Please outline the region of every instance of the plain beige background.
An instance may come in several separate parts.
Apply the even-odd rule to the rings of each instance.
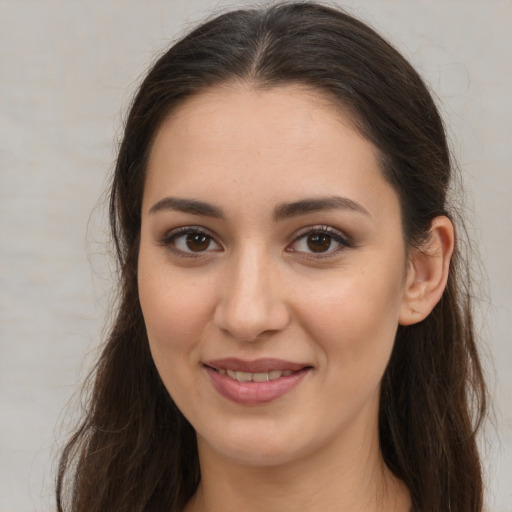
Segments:
[[[231,4],[209,0],[0,0],[0,512],[53,511],[53,486],[56,456],[74,408],[63,410],[87,372],[100,341],[111,285],[104,211],[99,200],[106,185],[122,123],[122,115],[142,73],[158,51],[215,7]],[[512,84],[512,4],[511,0],[349,0],[339,3],[371,23],[407,55],[435,90],[449,129],[453,150],[459,161],[469,193],[469,204],[475,214],[469,230],[474,246],[479,248],[485,269],[480,275],[478,328],[495,363],[486,362],[495,399],[497,428],[488,426],[484,442],[489,490],[489,509],[498,512],[512,512],[512,272],[511,255],[512,237],[511,106]]]

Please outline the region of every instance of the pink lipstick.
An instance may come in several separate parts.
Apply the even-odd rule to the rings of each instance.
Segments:
[[[214,387],[222,396],[234,402],[245,405],[256,405],[270,402],[282,397],[297,386],[312,368],[309,365],[271,358],[260,359],[252,361],[246,361],[235,358],[224,358],[203,363]]]

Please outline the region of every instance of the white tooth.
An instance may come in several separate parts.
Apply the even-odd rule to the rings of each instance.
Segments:
[[[284,376],[288,376],[292,375],[293,372],[290,370],[286,370],[282,372],[283,377]]]
[[[229,377],[233,379],[237,379],[236,372],[229,369],[227,369],[226,372]]]
[[[218,369],[218,372],[223,375],[226,375],[226,370],[224,369]]]
[[[252,373],[242,372],[237,371],[236,374],[236,379],[240,382],[247,382],[251,381],[252,377]]]
[[[269,373],[267,372],[263,372],[261,373],[253,373],[252,376],[252,380],[255,382],[264,382],[269,380]]]
[[[283,372],[279,370],[273,370],[269,372],[268,371],[269,380],[274,380],[280,377],[282,377],[281,376]]]

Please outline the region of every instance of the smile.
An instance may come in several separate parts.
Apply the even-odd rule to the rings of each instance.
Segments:
[[[226,375],[230,378],[239,382],[264,382],[268,381],[275,380],[283,376],[287,377],[293,374],[292,370],[272,370],[268,372],[263,372],[253,373],[229,370],[230,369],[219,369],[218,372],[222,375]]]
[[[249,406],[268,403],[283,397],[296,388],[306,375],[312,370],[312,366],[275,359],[262,359],[249,362],[231,358],[204,363],[204,365],[214,389],[223,397],[238,404]]]

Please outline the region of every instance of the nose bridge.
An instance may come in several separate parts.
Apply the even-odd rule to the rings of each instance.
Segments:
[[[263,242],[251,241],[253,242],[241,243],[239,249],[233,254],[233,258],[226,265],[220,296],[216,312],[217,325],[233,337],[241,341],[253,341],[265,333],[281,330],[288,322],[288,314],[284,298],[281,294],[281,289],[277,284],[278,270]]]

